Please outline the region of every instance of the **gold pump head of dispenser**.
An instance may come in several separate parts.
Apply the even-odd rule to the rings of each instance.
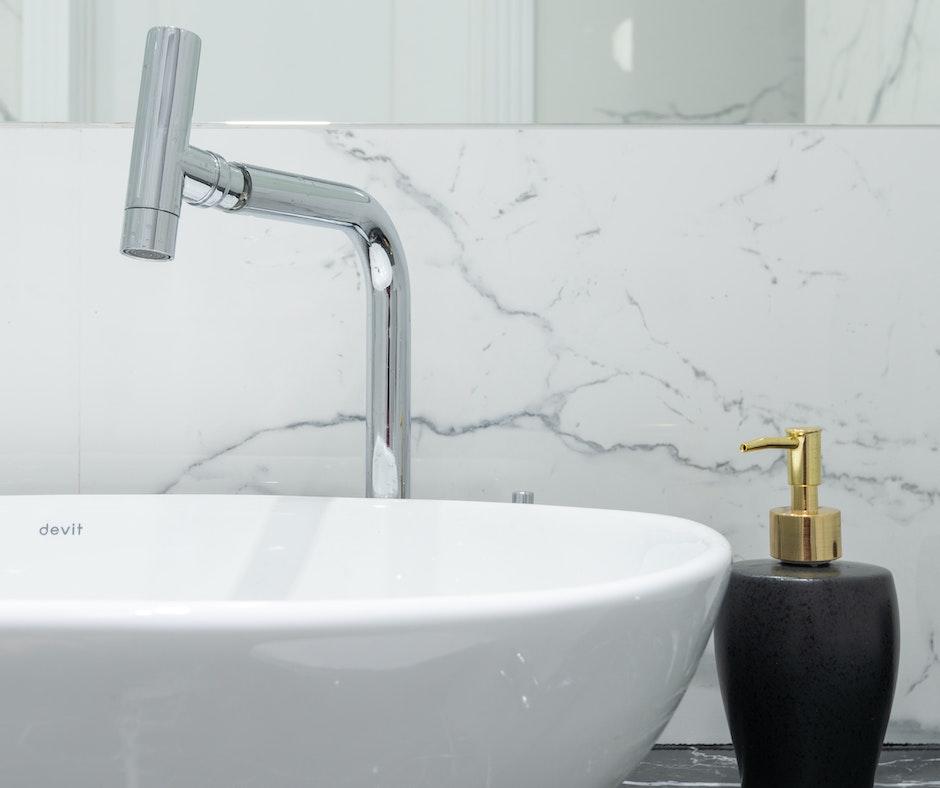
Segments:
[[[770,552],[773,557],[787,563],[802,564],[824,564],[840,558],[842,554],[841,525],[841,512],[837,509],[818,506],[818,488],[822,478],[821,443],[822,428],[817,427],[788,428],[786,437],[761,438],[739,445],[742,452],[774,448],[787,450],[789,483],[791,488],[791,506],[771,509],[770,514]]]

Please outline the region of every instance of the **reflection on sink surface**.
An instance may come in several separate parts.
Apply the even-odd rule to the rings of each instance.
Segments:
[[[236,496],[26,496],[0,498],[0,785],[145,788],[206,788],[323,786],[327,788],[610,788],[645,755],[682,696],[707,640],[726,580],[731,551],[722,536],[694,522],[659,515],[541,506],[454,502]]]

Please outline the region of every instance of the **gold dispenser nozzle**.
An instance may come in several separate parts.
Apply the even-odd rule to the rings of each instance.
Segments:
[[[838,509],[818,506],[818,490],[822,474],[821,449],[821,428],[817,427],[788,428],[786,437],[761,438],[739,445],[742,452],[773,448],[787,450],[788,462],[788,478],[791,489],[791,506],[772,509],[770,513],[770,547],[772,556],[787,563],[814,564],[827,563],[841,557],[841,515]]]

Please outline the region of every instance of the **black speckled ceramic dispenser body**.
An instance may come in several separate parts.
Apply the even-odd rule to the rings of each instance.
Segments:
[[[895,687],[899,645],[898,607],[892,574],[881,567],[843,561],[821,566],[790,565],[774,560],[736,562],[732,569],[729,587],[715,627],[716,656],[723,697],[744,788],[872,788],[879,754],[888,722]]]

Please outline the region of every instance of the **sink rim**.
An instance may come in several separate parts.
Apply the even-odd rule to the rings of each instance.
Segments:
[[[562,613],[587,608],[635,602],[668,592],[675,586],[721,577],[729,572],[732,556],[730,544],[718,531],[693,520],[671,515],[626,510],[534,504],[525,506],[528,511],[562,511],[568,516],[603,514],[639,516],[684,530],[708,545],[702,553],[677,565],[615,580],[544,589],[461,594],[367,598],[267,600],[185,600],[69,598],[53,599],[0,599],[0,628],[38,630],[187,630],[248,631],[305,628],[329,633],[367,628],[371,631],[417,625],[433,625],[494,619],[507,620]],[[277,496],[205,493],[164,495],[164,494],[90,494],[10,495],[3,498],[148,499],[170,497],[174,499],[282,499],[353,502],[397,506],[436,504],[489,508],[517,507],[521,504],[451,499],[372,499],[336,496]]]

